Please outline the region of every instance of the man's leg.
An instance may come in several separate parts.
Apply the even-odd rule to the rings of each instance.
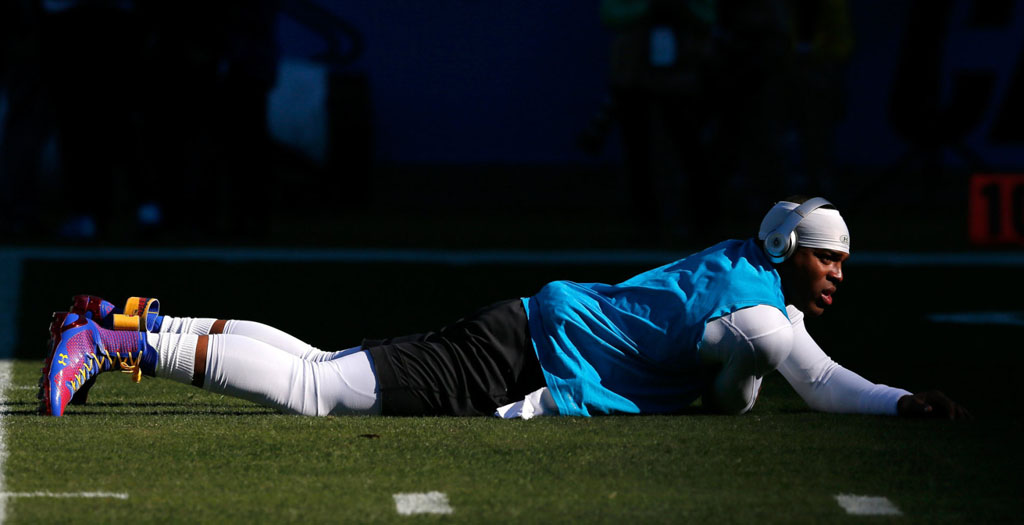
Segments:
[[[251,321],[204,318],[172,317],[164,316],[159,331],[165,333],[201,335],[209,335],[230,334],[244,336],[270,345],[280,350],[309,361],[328,361],[345,355],[347,351],[333,352],[323,351],[283,331],[265,324]]]
[[[308,415],[380,414],[380,405],[376,375],[369,352],[354,350],[328,361],[309,361],[266,343],[235,334],[203,335],[163,333],[149,336],[159,355],[156,375],[203,388],[210,391],[244,399],[292,413]]]
[[[704,405],[721,412],[735,414],[745,413],[751,409],[756,401],[764,375],[776,369],[791,351],[793,339],[792,327],[787,317],[776,308],[764,304],[736,311],[708,322],[699,349],[702,363],[718,369],[710,389],[702,396]]]
[[[458,416],[492,416],[496,408],[519,400],[545,386],[543,373],[532,347],[525,309],[520,299],[499,302],[483,308],[437,331],[380,341],[366,340],[362,344],[371,354],[379,380],[384,414],[394,416],[453,415]]]

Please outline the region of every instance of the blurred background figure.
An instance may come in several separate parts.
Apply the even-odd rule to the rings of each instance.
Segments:
[[[852,29],[844,0],[785,0],[718,2],[714,0],[603,0],[600,11],[603,23],[614,32],[610,62],[608,121],[619,124],[630,186],[632,207],[638,231],[652,233],[655,241],[683,240],[697,242],[720,235],[711,217],[726,204],[740,215],[757,219],[764,199],[787,193],[821,194],[832,190],[832,148],[835,127],[843,116],[843,64],[852,52]],[[593,136],[583,146],[594,147]]]
[[[614,33],[609,64],[610,113],[620,127],[624,159],[629,183],[631,208],[637,231],[655,241],[678,241],[714,237],[714,232],[701,231],[709,213],[718,207],[718,193],[709,169],[707,153],[709,135],[708,70],[714,58],[715,0],[603,0],[600,7],[601,20]]]
[[[141,5],[150,30],[141,71],[146,93],[140,105],[146,162],[138,167],[155,183],[136,199],[144,209],[162,210],[160,222],[142,225],[160,229],[164,222],[176,231],[170,235],[262,241],[269,234],[272,205],[269,189],[274,178],[272,150],[267,121],[267,97],[276,80],[278,53],[274,30],[277,0],[149,3]]]
[[[792,57],[787,86],[789,117],[786,121],[789,127],[783,134],[784,148],[787,152],[787,191],[791,193],[817,194],[832,194],[836,191],[834,144],[836,137],[836,128],[845,116],[846,104],[844,93],[845,67],[853,51],[855,45],[848,4],[845,0],[788,0],[788,7]]]
[[[139,169],[142,158],[139,110],[143,85],[140,70],[146,42],[146,26],[133,2],[110,2],[79,0],[49,0],[37,4],[39,23],[39,61],[44,92],[52,104],[59,176],[55,193],[48,195],[48,204],[54,208],[46,215],[57,221],[53,226],[63,239],[86,240],[113,234],[115,225],[134,225],[138,193],[149,189],[149,181]]]
[[[272,166],[265,102],[277,72],[277,44],[274,37],[276,1],[147,3],[128,0],[47,0],[4,2],[0,119],[2,123],[0,173],[4,231],[12,238],[35,236],[73,242],[158,240],[169,235],[192,240],[208,237],[262,239],[269,229],[267,188]]]
[[[852,35],[847,6],[843,0],[768,0],[719,3],[721,37],[719,59],[714,75],[716,113],[719,119],[714,154],[715,166],[729,181],[731,194],[738,197],[738,211],[753,220],[761,213],[760,202],[777,194],[825,194],[832,190],[832,147],[835,129],[843,115],[843,64],[852,51]]]
[[[45,94],[40,65],[39,13],[33,0],[10,0],[0,3],[0,238],[25,238],[40,234],[43,229],[40,219],[40,179],[54,166],[45,164],[47,148],[53,145],[51,138],[54,115]]]

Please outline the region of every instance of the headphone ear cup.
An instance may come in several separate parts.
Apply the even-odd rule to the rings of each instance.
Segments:
[[[786,260],[795,250],[797,244],[795,231],[791,232],[788,236],[781,232],[776,231],[769,234],[764,241],[764,250],[771,260],[775,263],[780,263]]]

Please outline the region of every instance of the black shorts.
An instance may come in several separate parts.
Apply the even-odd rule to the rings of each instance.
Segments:
[[[545,381],[530,338],[526,313],[521,301],[516,299],[488,306],[435,332],[382,340],[364,340],[361,346],[369,351],[373,359],[382,398],[383,415],[404,416],[444,415],[465,416],[492,416],[497,407],[520,400],[530,393],[545,386]]]

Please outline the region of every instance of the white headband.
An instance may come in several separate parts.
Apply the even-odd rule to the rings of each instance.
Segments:
[[[828,249],[844,253],[850,253],[849,231],[838,210],[833,209],[817,208],[800,221],[795,229],[797,236],[797,246]],[[798,204],[786,201],[776,203],[766,215],[761,223],[758,238],[763,241],[773,230],[781,225],[792,210],[797,208]]]

